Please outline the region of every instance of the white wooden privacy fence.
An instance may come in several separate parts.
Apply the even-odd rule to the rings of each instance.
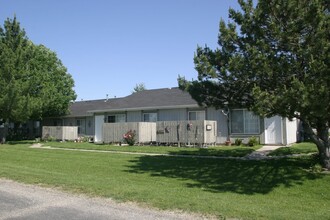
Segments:
[[[135,142],[140,144],[147,143],[156,142],[160,144],[193,144],[202,145],[206,144],[208,145],[216,143],[217,131],[217,121],[200,120],[195,121],[170,121],[148,122],[137,122],[115,123],[104,123],[102,129],[102,143],[122,143],[124,140],[124,135],[129,131],[135,132]],[[42,133],[42,138],[46,139],[50,138],[58,140],[74,140],[78,139],[78,126],[43,126]]]
[[[150,122],[127,122],[125,123],[104,123],[103,126],[103,142],[106,143],[119,143],[123,141],[123,136],[129,131],[135,132],[136,135],[135,138],[136,143],[145,143],[156,142],[156,123]]]
[[[76,126],[43,126],[42,129],[42,139],[46,139],[65,140],[77,140],[78,138],[78,127]]]
[[[207,144],[215,144],[217,135],[217,121],[197,120],[199,121],[162,121],[154,123],[155,122],[138,122],[116,123],[107,123],[103,124],[103,143],[118,143],[123,142],[123,137],[128,131],[132,131],[136,133],[135,139],[136,143],[145,143],[156,142],[160,144],[196,144],[200,145]]]
[[[164,143],[171,144],[176,143],[181,144],[179,143],[186,144],[196,144],[200,145],[207,144],[215,144],[217,135],[217,121],[198,120],[196,121],[163,121],[157,122],[157,143]]]

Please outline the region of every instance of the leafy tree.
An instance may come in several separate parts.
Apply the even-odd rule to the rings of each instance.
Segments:
[[[0,28],[0,119],[6,122],[12,122],[19,124],[32,119],[39,120],[45,117],[56,116],[60,116],[67,113],[70,101],[76,98],[75,92],[73,90],[74,82],[71,76],[67,73],[67,69],[63,65],[54,52],[41,45],[34,45],[27,37],[24,30],[20,28],[20,25],[15,16],[14,19],[7,19],[4,23],[4,28]]]
[[[187,90],[200,105],[213,106],[220,108],[224,107],[224,103],[228,103],[231,107],[236,106],[247,107],[262,116],[267,117],[278,115],[290,118],[296,117],[303,122],[305,132],[309,134],[312,140],[317,146],[322,164],[330,170],[330,155],[329,136],[328,132],[330,123],[330,75],[329,71],[330,53],[330,35],[329,0],[259,0],[255,8],[251,0],[239,0],[241,11],[229,10],[230,21],[226,24],[222,19],[220,23],[220,32],[218,36],[219,48],[212,50],[208,47],[198,47],[194,59],[195,67],[198,73],[198,80],[187,81],[182,76],[178,79],[180,88]]]
[[[63,66],[62,62],[58,59],[56,53],[55,53],[42,45],[34,46],[34,56],[30,63],[31,67],[33,71],[34,79],[33,81],[31,80],[29,85],[30,91],[38,100],[38,106],[34,106],[36,110],[32,116],[37,119],[47,117],[61,116],[67,114],[69,105],[71,101],[76,99],[76,95],[73,89],[74,85],[74,82],[71,75],[67,73],[67,69]]]
[[[143,83],[138,83],[140,84],[136,84],[136,85],[133,89],[132,93],[134,93],[146,90],[145,84]]]

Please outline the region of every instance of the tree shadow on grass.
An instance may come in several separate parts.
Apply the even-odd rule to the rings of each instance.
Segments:
[[[191,155],[206,156],[210,156],[229,157],[242,157],[247,155],[255,151],[255,149],[247,147],[242,147],[240,148],[235,148],[230,150],[218,148],[219,149],[211,148],[199,148],[198,151],[194,151],[186,150],[175,151],[169,152],[169,154],[174,155]]]
[[[310,180],[318,178],[322,178],[322,175],[313,174],[303,170],[309,168],[312,162],[312,158],[299,158],[272,160],[263,160],[259,161],[247,160],[225,159],[184,158],[160,156],[140,156],[135,160],[131,160],[128,172],[137,173],[147,173],[155,177],[159,176],[179,179],[184,181],[189,180],[186,184],[187,187],[196,187],[213,192],[233,192],[243,194],[266,194],[270,192],[275,188],[281,186],[289,187],[301,184],[306,180]]]

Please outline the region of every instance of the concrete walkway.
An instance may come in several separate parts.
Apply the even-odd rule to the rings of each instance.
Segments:
[[[273,151],[279,148],[286,147],[288,146],[278,146],[266,145],[246,156],[244,157],[247,159],[258,160],[270,158],[267,155]]]

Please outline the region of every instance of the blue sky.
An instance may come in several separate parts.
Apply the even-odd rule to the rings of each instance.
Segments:
[[[213,48],[217,47],[218,30],[220,18],[228,21],[228,7],[239,9],[237,0],[113,0],[0,0],[0,23],[2,27],[6,18],[13,18],[14,14],[25,30],[29,39],[38,44],[42,44],[56,52],[75,80],[75,90],[78,96],[77,100],[85,100],[105,98],[107,93],[111,97],[122,97],[130,94],[137,83],[144,83],[148,89],[176,87],[178,75],[184,76],[188,79],[197,78],[197,73],[194,69],[193,58],[197,45],[207,45]]]

